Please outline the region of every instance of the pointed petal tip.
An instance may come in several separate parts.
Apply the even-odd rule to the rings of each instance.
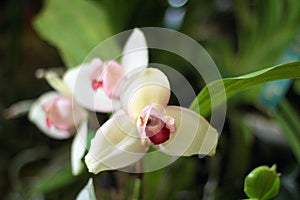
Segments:
[[[111,170],[115,170],[112,168],[110,168],[106,166],[101,163],[90,154],[87,154],[84,158],[84,160],[88,169],[89,172],[95,174],[97,174],[101,172]]]
[[[144,34],[140,29],[136,28],[131,32],[131,33],[124,46],[123,50],[123,54],[122,58],[121,63],[124,68],[125,72],[127,73],[131,71],[137,70],[141,67],[143,69],[147,67],[149,58],[148,57],[148,47],[146,39]]]

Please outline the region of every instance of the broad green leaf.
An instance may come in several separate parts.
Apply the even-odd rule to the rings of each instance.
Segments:
[[[228,99],[232,96],[240,92],[248,89],[253,86],[270,81],[288,78],[300,78],[300,63],[298,60],[297,62],[293,62],[275,66],[252,73],[243,76],[232,78],[226,78],[221,80],[217,80],[208,84],[207,86],[203,88],[191,105],[190,108],[196,112],[200,112],[201,115],[206,116],[210,114],[211,110],[211,98],[213,101],[213,109],[220,104],[224,103],[224,88],[226,93],[226,99]],[[212,93],[208,92],[210,91],[215,91]]]
[[[256,168],[248,174],[246,178],[245,177],[244,190],[245,192],[249,198],[254,199],[266,200],[271,198],[275,196],[278,192],[280,187],[280,183],[279,174],[276,173],[276,166],[274,165],[270,168],[266,166],[261,166]]]
[[[69,68],[74,67],[83,62],[86,57],[98,44],[112,35],[112,29],[107,14],[101,4],[91,0],[46,0],[42,11],[35,19],[33,24],[35,29],[41,37],[58,49],[65,63]],[[119,46],[114,48],[110,48],[109,52],[100,52],[106,54],[111,53],[111,49],[116,51],[120,51]]]
[[[93,180],[94,179],[90,178],[87,184],[80,192],[76,198],[76,200],[96,200],[96,197],[93,184]]]

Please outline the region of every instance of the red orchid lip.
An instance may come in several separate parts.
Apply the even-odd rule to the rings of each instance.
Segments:
[[[170,136],[170,134],[177,132],[176,131],[175,119],[171,117],[166,115],[161,111],[157,109],[153,103],[148,105],[142,110],[142,111],[139,117],[137,124],[141,139],[142,138],[148,138],[154,145],[158,145],[163,143],[169,140]]]

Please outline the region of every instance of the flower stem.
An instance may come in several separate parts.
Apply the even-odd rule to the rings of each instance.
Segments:
[[[136,171],[134,184],[133,189],[133,198],[131,199],[135,200],[139,200],[142,199],[143,193],[142,181],[143,179],[143,165],[142,161],[138,161],[136,164]]]

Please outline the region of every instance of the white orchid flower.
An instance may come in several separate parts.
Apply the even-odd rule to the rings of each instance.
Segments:
[[[54,91],[48,92],[40,96],[37,101],[33,103],[29,111],[29,119],[44,133],[48,136],[52,138],[59,139],[64,139],[69,138],[75,135],[72,145],[71,150],[71,155],[72,173],[75,175],[79,174],[82,169],[82,164],[81,160],[85,152],[86,148],[87,126],[87,114],[85,110],[79,106],[76,102],[72,101],[72,94],[71,90],[67,84],[63,81],[58,78],[56,74],[52,72],[48,72],[46,75],[47,82],[58,92]]]
[[[74,86],[74,97],[78,103],[89,110],[103,112],[111,112],[120,108],[119,98],[120,94],[120,89],[122,86],[121,80],[128,78],[134,71],[146,68],[148,64],[148,52],[146,40],[144,34],[136,27],[126,42],[124,46],[120,65],[118,62],[112,60],[108,61],[103,61],[99,58],[94,58],[91,62],[83,64],[76,68],[70,70],[65,74],[65,79],[69,84]]]
[[[202,117],[198,114],[185,108],[177,106],[167,106],[170,96],[170,86],[167,78],[159,69],[149,68],[136,74],[128,79],[121,93],[120,100],[124,111],[119,111],[110,119],[100,127],[92,141],[90,149],[88,153],[85,157],[86,164],[90,172],[97,173],[105,170],[118,169],[123,168],[132,164],[141,159],[146,153],[151,145],[159,151],[172,156],[189,156],[197,154],[206,155],[213,155],[217,146],[218,136],[218,132]]]

